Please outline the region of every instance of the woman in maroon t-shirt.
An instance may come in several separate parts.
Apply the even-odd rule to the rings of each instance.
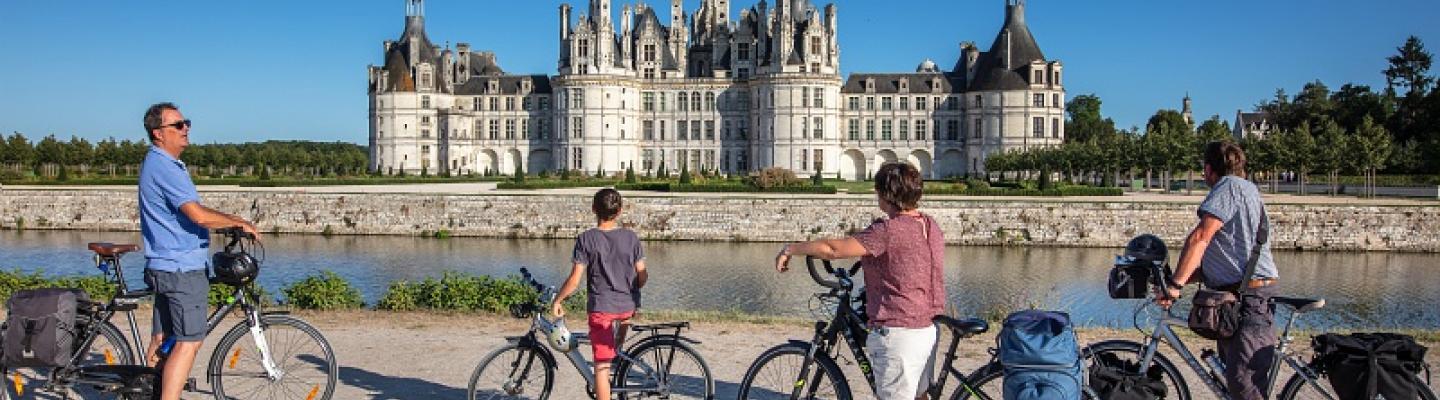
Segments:
[[[916,168],[907,163],[887,163],[875,174],[875,189],[879,207],[888,217],[877,220],[865,230],[845,238],[827,239],[785,245],[776,258],[777,271],[786,272],[791,255],[812,256],[829,260],[861,257],[867,301],[867,315],[872,334],[868,336],[866,346],[873,365],[878,393],[882,400],[921,398],[931,379],[937,331],[930,319],[943,312],[945,297],[943,281],[944,238],[933,217],[918,212],[918,202],[922,195],[923,183]]]

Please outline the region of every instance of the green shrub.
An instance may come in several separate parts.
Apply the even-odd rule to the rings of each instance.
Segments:
[[[209,304],[213,306],[219,306],[233,301],[231,297],[234,293],[235,288],[227,284],[217,284],[209,285],[209,291],[207,296]],[[251,285],[247,288],[247,292],[251,297],[250,301],[263,305],[274,305],[274,299],[268,292],[258,285]]]
[[[562,180],[557,181],[553,180],[543,181],[536,180],[522,183],[510,182],[502,182],[497,185],[497,189],[506,190],[525,190],[548,189],[570,188],[583,187],[593,187],[614,186],[618,182],[611,180],[567,180],[562,176]]]
[[[317,275],[311,276],[285,287],[282,291],[288,304],[301,309],[318,310],[338,310],[359,308],[363,306],[363,302],[360,292],[346,280],[332,271],[325,271]]]
[[[447,272],[438,279],[430,278],[420,282],[403,281],[392,283],[377,304],[377,309],[398,311],[421,310],[437,310],[500,313],[508,313],[512,305],[523,304],[533,301],[538,294],[531,288],[516,277],[498,279],[488,276],[469,275]],[[583,293],[577,293],[567,300],[566,308],[571,311],[585,310],[585,297]]]
[[[38,271],[27,274],[14,269],[9,271],[0,271],[0,296],[8,298],[17,291],[42,288],[74,288],[83,290],[92,300],[104,302],[109,300],[113,295],[116,288],[102,276],[83,276],[45,277],[42,272]]]

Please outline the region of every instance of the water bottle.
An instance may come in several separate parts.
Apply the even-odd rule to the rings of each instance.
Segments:
[[[1210,371],[1209,371],[1211,378],[1219,382],[1226,382],[1223,378],[1225,370],[1225,366],[1214,350],[1206,349],[1202,353],[1201,357],[1209,367]]]
[[[173,336],[169,337],[166,337],[162,343],[158,351],[161,357],[168,357],[172,350],[176,342]]]

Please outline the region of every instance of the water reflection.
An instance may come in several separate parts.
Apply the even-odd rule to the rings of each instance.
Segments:
[[[568,271],[573,242],[568,240],[514,240],[461,238],[439,240],[410,237],[333,237],[287,235],[270,237],[265,244],[267,256],[260,284],[276,294],[283,285],[323,270],[332,270],[351,280],[371,303],[382,295],[390,281],[431,278],[448,271],[495,275],[513,275],[519,266],[529,266],[542,281],[558,284]],[[946,249],[946,280],[952,312],[963,315],[1002,315],[1012,310],[1031,307],[1068,310],[1079,324],[1129,327],[1137,300],[1109,300],[1103,282],[1117,249],[951,247]],[[1440,328],[1440,311],[1432,306],[1440,301],[1440,289],[1432,275],[1440,270],[1440,256],[1427,254],[1310,252],[1278,253],[1284,291],[1290,296],[1326,298],[1331,306],[1302,320],[1304,327]],[[646,246],[652,278],[644,299],[648,309],[735,311],[765,315],[808,316],[807,301],[819,289],[799,267],[782,276],[771,269],[776,244],[648,242]],[[83,244],[90,241],[136,242],[139,234],[123,233],[0,231],[0,268],[41,269],[48,274],[94,274],[93,263]],[[136,271],[143,265],[143,256],[126,256],[127,270]]]

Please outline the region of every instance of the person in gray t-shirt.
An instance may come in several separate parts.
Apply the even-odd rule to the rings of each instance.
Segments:
[[[1245,154],[1238,145],[1224,142],[1211,142],[1204,149],[1204,179],[1212,189],[1198,209],[1199,222],[1187,238],[1172,281],[1167,283],[1166,296],[1158,296],[1156,302],[1167,307],[1180,296],[1183,286],[1200,278],[1208,288],[1233,292],[1244,286],[1246,293],[1240,301],[1241,324],[1232,338],[1217,341],[1217,349],[1225,366],[1226,389],[1233,399],[1263,399],[1260,387],[1265,387],[1275,354],[1276,335],[1270,298],[1278,294],[1277,280],[1279,276],[1267,241],[1260,250],[1253,277],[1243,276],[1264,219],[1265,208],[1257,186],[1245,179]]]

